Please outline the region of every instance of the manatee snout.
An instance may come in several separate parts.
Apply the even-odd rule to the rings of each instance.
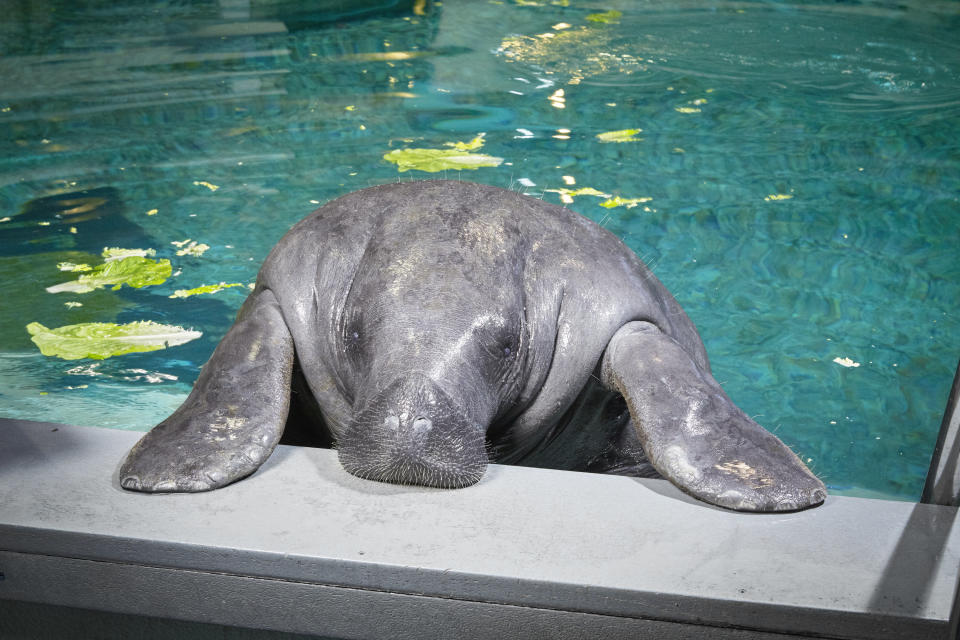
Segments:
[[[421,374],[411,374],[398,379],[367,401],[360,403],[354,417],[337,441],[339,460],[346,471],[361,478],[399,484],[409,484],[445,488],[459,488],[474,484],[480,480],[488,463],[484,427],[473,420],[462,406],[429,378]]]

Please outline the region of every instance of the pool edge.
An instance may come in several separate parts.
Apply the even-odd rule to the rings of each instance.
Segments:
[[[389,625],[393,637],[501,637],[511,629],[552,637],[632,637],[645,632],[661,637],[760,638],[801,637],[874,638],[951,638],[956,608],[960,529],[956,508],[831,497],[829,507],[784,517],[731,514],[684,499],[665,481],[645,481],[639,486],[604,477],[512,467],[496,469],[486,487],[474,492],[401,491],[372,486],[385,531],[435,552],[408,550],[361,527],[355,541],[369,550],[367,558],[345,554],[343,540],[305,546],[300,536],[287,546],[277,533],[311,524],[316,515],[302,512],[321,486],[332,496],[358,495],[355,485],[344,487],[329,451],[287,448],[271,469],[239,484],[234,491],[171,502],[124,492],[116,485],[116,465],[140,433],[0,419],[0,487],[0,557],[0,599],[338,637],[364,637]],[[531,541],[517,541],[517,573],[510,576],[483,541],[538,530],[539,522],[524,523],[525,513],[493,513],[515,486],[538,488],[563,485],[570,512],[581,512],[578,496],[626,487],[637,506],[616,525],[645,535],[641,567],[668,576],[653,584],[638,574],[637,585],[594,570],[598,560],[584,556],[597,548],[593,523],[566,523],[584,530],[582,545],[576,531],[565,531],[541,557],[530,559]],[[410,509],[426,514],[451,496],[463,509],[487,510],[490,531],[471,531],[479,542],[457,547],[464,560],[441,572],[416,558],[435,559],[449,543],[440,527],[404,520]],[[811,593],[823,568],[795,551],[808,546],[829,557],[849,558],[849,567],[835,574],[849,585],[824,585],[851,598],[810,607],[820,594]],[[724,589],[752,556],[779,567],[762,594]],[[287,523],[257,524],[256,509],[233,512],[228,505],[269,494],[289,506]],[[865,557],[863,533],[848,531],[852,523],[888,543],[886,561]],[[666,523],[678,511],[689,528],[659,541],[649,513]],[[670,577],[678,546],[689,551],[688,566],[702,568],[696,575]],[[253,538],[229,529],[209,531],[220,520],[266,527]],[[753,546],[718,559],[716,550],[739,540]],[[312,477],[299,496],[289,477]],[[157,536],[143,535],[145,519],[156,518]],[[556,499],[551,496],[524,495],[527,505]],[[811,530],[822,531],[822,540],[810,541]],[[59,477],[69,477],[69,483],[51,489]],[[436,509],[437,523],[451,515]],[[173,515],[178,526],[163,528]]]

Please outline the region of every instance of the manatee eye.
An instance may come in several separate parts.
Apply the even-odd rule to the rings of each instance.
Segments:
[[[354,318],[347,322],[343,328],[343,338],[349,343],[356,342],[360,337],[362,329],[362,321],[358,318]]]
[[[483,348],[488,357],[505,364],[507,360],[511,361],[516,357],[519,346],[518,332],[508,321],[501,319],[490,320],[483,326],[476,329],[476,335],[482,342]]]
[[[354,320],[343,327],[342,341],[343,347],[347,354],[353,357],[357,356],[362,349],[363,345],[361,338],[363,331],[361,324]]]

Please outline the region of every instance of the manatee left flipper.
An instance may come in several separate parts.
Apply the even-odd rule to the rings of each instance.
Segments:
[[[631,322],[622,327],[611,339],[604,354],[601,367],[603,384],[624,396],[644,450],[657,471],[688,493],[707,502],[730,509],[745,511],[785,511],[802,509],[822,503],[827,493],[823,484],[786,445],[748,417],[729,399],[715,379],[697,364],[674,340],[651,323]]]
[[[130,451],[120,470],[120,484],[126,489],[148,492],[196,492],[218,488],[251,474],[267,459],[281,437],[289,407],[291,378],[294,359],[293,341],[274,295],[269,289],[261,289],[248,296],[235,322],[204,367],[188,398],[172,415],[148,432]]]

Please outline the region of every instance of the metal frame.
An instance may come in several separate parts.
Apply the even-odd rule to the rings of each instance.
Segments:
[[[960,506],[960,363],[958,363],[957,371],[955,375],[926,481],[920,502],[934,504]]]

